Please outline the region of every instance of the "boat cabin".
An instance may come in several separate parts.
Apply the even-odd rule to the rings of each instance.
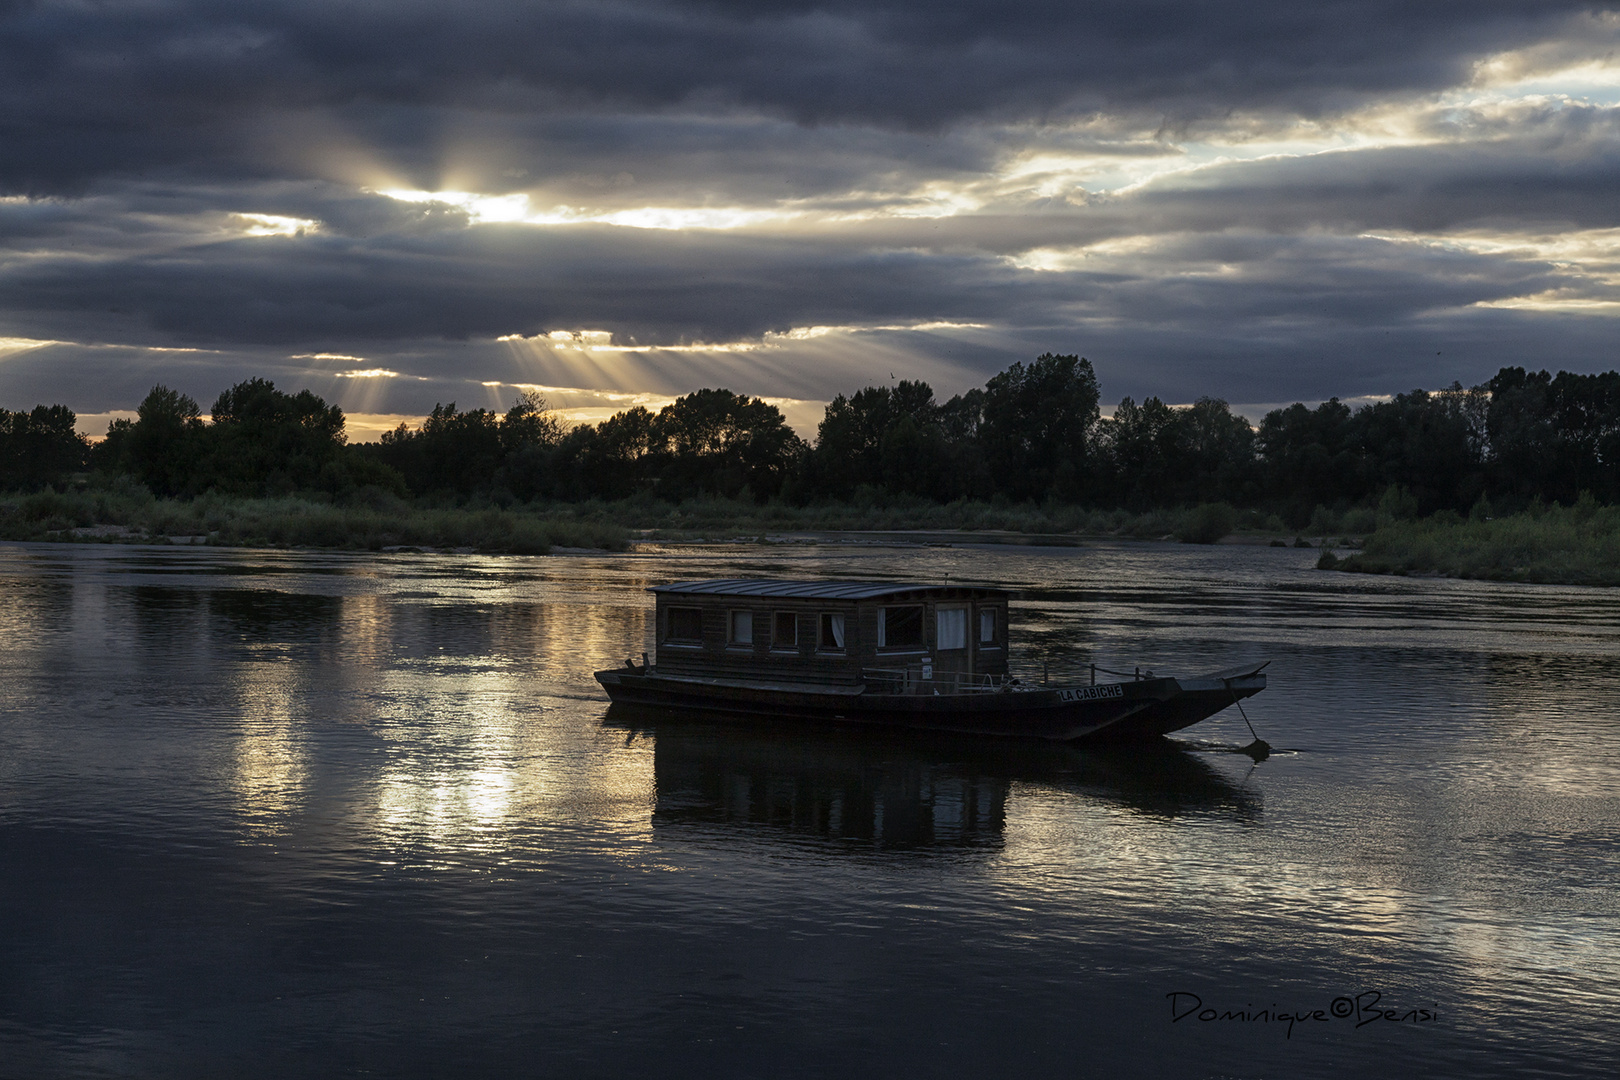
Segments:
[[[650,588],[656,597],[656,669],[659,675],[776,683],[858,685],[905,694],[996,683],[1007,676],[1007,623],[1009,592],[989,588],[869,582],[732,579],[675,583]]]

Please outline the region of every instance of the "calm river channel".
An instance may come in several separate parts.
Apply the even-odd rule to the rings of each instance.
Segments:
[[[1620,1058],[1620,591],[1319,573],[1309,550],[1134,544],[1072,548],[788,546],[651,548],[620,556],[353,555],[179,548],[7,544],[0,556],[0,1077],[425,1077],[1068,1077],[1611,1076]],[[1270,657],[1270,688],[1244,706],[1276,754],[1257,764],[1236,751],[1251,738],[1235,708],[1151,750],[1090,751],[611,713],[590,673],[651,648],[649,584],[734,576],[973,582],[1014,588],[1014,666],[1079,674],[1087,664],[1191,674]]]

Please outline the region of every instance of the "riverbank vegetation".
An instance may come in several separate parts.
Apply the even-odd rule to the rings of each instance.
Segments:
[[[263,542],[363,548],[421,546],[514,550],[622,545],[631,532],[683,538],[788,531],[961,529],[1049,534],[1171,537],[1209,544],[1238,529],[1287,535],[1395,537],[1425,521],[1436,531],[1488,505],[1502,518],[1591,497],[1593,507],[1620,502],[1620,374],[1582,375],[1506,368],[1480,387],[1410,392],[1354,409],[1337,400],[1272,410],[1257,427],[1211,396],[1186,406],[1125,398],[1104,418],[1097,374],[1083,357],[1045,354],[941,403],[927,384],[904,380],[835,397],[810,443],[800,438],[770,403],[722,389],[699,390],[656,412],[634,407],[597,424],[564,425],[535,394],[522,394],[505,413],[441,403],[418,427],[402,425],[375,444],[348,444],[342,411],[307,390],[289,394],[256,377],[220,393],[206,421],[196,400],[160,385],[96,444],[74,433],[74,414],[60,405],[0,414],[0,489],[19,493],[0,504],[0,532],[11,537],[118,535],[198,535],[223,543]],[[1361,566],[1371,567],[1382,540],[1369,542]]]
[[[1239,511],[1224,504],[1134,512],[1121,509],[1102,510],[1052,503],[1043,505],[996,503],[961,500],[944,505],[914,498],[868,503],[825,503],[797,506],[776,499],[765,503],[705,496],[676,503],[640,498],[592,505],[595,512],[653,539],[792,539],[796,534],[845,533],[904,533],[926,538],[927,533],[1017,534],[1034,539],[1118,538],[1165,539],[1212,543],[1241,529],[1258,532],[1282,530],[1280,520],[1257,511]]]
[[[1388,522],[1365,538],[1363,550],[1344,558],[1324,550],[1318,566],[1354,572],[1407,575],[1418,574],[1524,582],[1620,586],[1620,507],[1600,507],[1588,496],[1569,507],[1537,504],[1525,512],[1505,517],[1492,517],[1483,511],[1466,519],[1445,511],[1421,520]]]
[[[652,541],[791,542],[827,533],[910,534],[1015,534],[1035,540],[1070,542],[1081,537],[1213,542],[1239,529],[1274,532],[1282,527],[1277,518],[1220,504],[1134,513],[1065,506],[996,505],[967,501],[941,505],[910,499],[878,506],[835,504],[797,507],[777,500],[764,503],[713,496],[673,503],[639,496],[613,502],[435,505],[366,491],[342,500],[316,494],[257,498],[209,493],[194,499],[159,499],[139,485],[117,482],[109,486],[0,495],[0,539],[96,542],[138,542],[364,549],[471,549],[490,552],[543,553],[554,547],[623,550],[632,539]]]
[[[74,540],[82,542],[144,542],[378,550],[393,549],[459,549],[520,554],[544,554],[559,546],[619,550],[628,546],[627,530],[603,518],[560,507],[548,513],[487,507],[425,506],[370,490],[344,500],[300,495],[249,497],[208,493],[193,499],[157,498],[140,485],[114,483],[108,487],[62,491],[49,490],[0,496],[0,538],[19,540]]]

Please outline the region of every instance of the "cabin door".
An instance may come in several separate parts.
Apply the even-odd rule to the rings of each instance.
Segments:
[[[934,677],[943,689],[965,677],[972,669],[968,628],[969,610],[966,605],[941,605],[935,608],[935,634]]]

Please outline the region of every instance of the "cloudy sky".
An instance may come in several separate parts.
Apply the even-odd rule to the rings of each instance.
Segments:
[[[1103,0],[1096,2],[685,0],[0,0],[0,407],[67,403],[95,434],[160,381],[209,404],[222,388],[255,374],[341,403],[358,438],[445,401],[495,407],[532,385],[580,419],[714,385],[777,400],[804,431],[833,394],[896,378],[925,378],[945,397],[1044,350],[1084,354],[1096,365],[1106,398],[1222,396],[1253,415],[1270,405],[1482,381],[1505,363],[1585,371],[1615,368],[1620,282],[1620,7],[1545,0]]]

